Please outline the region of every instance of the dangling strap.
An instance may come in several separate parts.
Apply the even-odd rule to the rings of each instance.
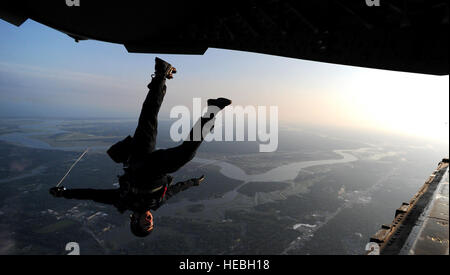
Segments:
[[[76,164],[82,159],[84,155],[88,152],[89,148],[87,148],[82,154],[72,165],[67,172],[63,177],[58,183],[56,186],[56,187],[60,187],[59,186],[64,180],[71,171]]]
[[[161,197],[161,200],[163,200],[167,191],[168,188],[167,185],[164,187],[164,191]]]

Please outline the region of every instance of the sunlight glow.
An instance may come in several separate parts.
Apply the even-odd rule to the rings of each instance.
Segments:
[[[363,124],[369,124],[376,128],[417,136],[445,140],[449,139],[449,76],[444,77],[374,70],[370,72],[359,72],[352,76],[352,81],[342,94],[348,109],[352,111],[356,122]]]

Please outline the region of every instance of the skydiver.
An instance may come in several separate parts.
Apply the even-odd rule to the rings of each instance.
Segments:
[[[176,171],[193,159],[206,134],[202,134],[199,138],[194,138],[194,129],[200,128],[202,133],[209,133],[213,128],[216,115],[219,111],[231,104],[231,100],[225,98],[209,99],[207,111],[196,123],[190,132],[188,139],[178,146],[172,148],[155,150],[157,131],[157,116],[166,92],[166,79],[172,79],[177,69],[160,58],[155,57],[155,72],[152,76],[152,80],[148,85],[149,91],[143,105],[136,130],[133,137],[129,136],[110,147],[107,153],[115,161],[124,165],[124,174],[119,177],[119,188],[103,190],[93,189],[67,189],[63,187],[54,187],[49,190],[51,195],[71,199],[91,200],[102,203],[114,205],[122,214],[127,210],[133,211],[130,217],[130,229],[135,236],[142,237],[148,236],[153,230],[154,226],[153,216],[150,210],[156,210],[172,196],[193,186],[198,186],[204,180],[204,176],[172,184],[173,177],[168,174]]]

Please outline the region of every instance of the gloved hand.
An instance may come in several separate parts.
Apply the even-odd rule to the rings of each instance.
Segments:
[[[61,197],[63,196],[63,192],[67,189],[66,188],[62,186],[60,187],[54,187],[49,189],[49,192],[52,196],[57,197]]]
[[[205,176],[203,175],[198,178],[194,178],[193,181],[194,179],[194,186],[199,186],[201,182],[205,179]]]

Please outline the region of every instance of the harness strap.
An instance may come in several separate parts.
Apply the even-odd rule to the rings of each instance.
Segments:
[[[136,195],[149,194],[153,194],[159,191],[164,187],[164,192],[162,196],[162,198],[164,197],[168,188],[172,183],[173,179],[173,177],[169,176],[167,176],[167,181],[164,182],[164,183],[157,187],[152,189],[147,189],[138,187],[130,186],[129,184],[127,189],[130,190],[128,191]]]
[[[160,186],[153,189],[145,189],[133,187],[130,187],[130,191],[135,194],[152,194],[162,189],[163,187],[163,185]]]
[[[168,188],[169,187],[165,186],[164,191],[161,197],[161,199],[164,199],[166,193]]]

